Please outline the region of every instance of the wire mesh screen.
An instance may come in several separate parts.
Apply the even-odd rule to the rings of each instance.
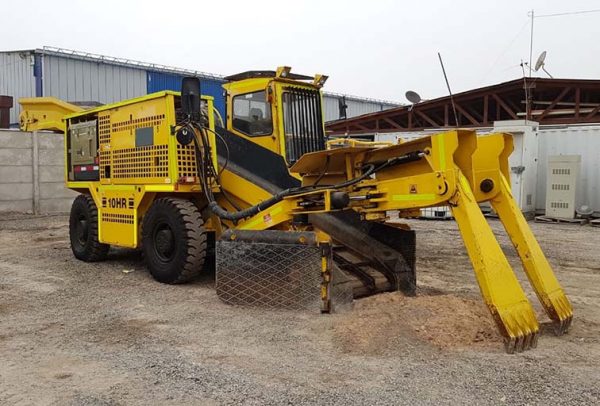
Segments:
[[[219,298],[227,304],[300,310],[305,309],[319,311],[321,307],[320,292],[321,280],[321,253],[319,247],[296,244],[285,244],[232,241],[218,241],[216,245],[216,288]]]

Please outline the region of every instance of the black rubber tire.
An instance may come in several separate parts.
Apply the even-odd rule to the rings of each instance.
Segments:
[[[98,212],[97,207],[92,197],[81,193],[73,202],[70,213],[69,226],[69,231],[71,248],[74,255],[77,259],[87,262],[97,262],[105,259],[111,246],[110,245],[99,242],[98,227]]]
[[[142,247],[147,266],[154,279],[162,283],[175,284],[188,282],[200,274],[206,257],[207,247],[207,238],[203,220],[199,210],[191,201],[177,198],[161,198],[155,200],[143,219],[142,232]]]

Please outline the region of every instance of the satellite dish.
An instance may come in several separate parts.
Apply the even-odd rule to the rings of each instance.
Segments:
[[[544,64],[547,53],[546,51],[543,51],[539,56],[536,62],[535,67],[535,71],[537,72],[541,68],[545,65]]]
[[[550,78],[554,78],[553,77],[545,68],[545,61],[547,53],[546,51],[543,51],[539,56],[535,64],[534,69],[537,73],[541,68]]]
[[[419,94],[413,91],[410,90],[405,93],[405,98],[413,104],[416,104],[422,101],[422,100]]]

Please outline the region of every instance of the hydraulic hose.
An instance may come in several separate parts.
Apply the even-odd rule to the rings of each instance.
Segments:
[[[363,168],[364,172],[358,177],[333,185],[321,185],[317,186],[313,185],[282,190],[271,197],[245,209],[230,212],[220,206],[214,197],[206,179],[205,162],[208,161],[206,165],[208,172],[216,176],[217,182],[219,177],[218,172],[212,163],[209,155],[204,159],[200,151],[200,144],[208,151],[207,141],[202,133],[203,128],[199,128],[195,123],[191,123],[192,127],[196,127],[201,133],[199,138],[194,130],[193,141],[195,145],[198,175],[202,184],[208,203],[208,207],[211,212],[222,219],[232,221],[235,223],[248,217],[253,216],[283,200],[286,197],[310,191],[325,189],[341,189],[355,184],[367,178],[378,171],[390,165],[409,162],[420,159],[424,155],[420,152],[412,153],[399,157],[393,158],[377,166],[370,164]]]
[[[235,212],[230,212],[224,209],[214,200],[208,203],[208,207],[211,211],[213,213],[219,217],[219,218],[236,222],[245,218],[253,216],[257,214],[261,211],[266,209],[281,201],[283,198],[279,192],[278,194],[255,205]]]

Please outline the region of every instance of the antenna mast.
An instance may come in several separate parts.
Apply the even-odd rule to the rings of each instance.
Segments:
[[[531,18],[531,26],[530,41],[530,45],[529,66],[529,76],[531,79],[532,73],[532,56],[533,46],[534,26],[534,11],[533,9],[528,13]]]
[[[455,120],[455,124],[457,128],[459,126],[458,121],[458,119],[455,105],[452,92],[449,83],[444,66],[441,55],[438,51],[438,55],[439,59],[442,69],[445,80],[449,93],[452,106]]]

